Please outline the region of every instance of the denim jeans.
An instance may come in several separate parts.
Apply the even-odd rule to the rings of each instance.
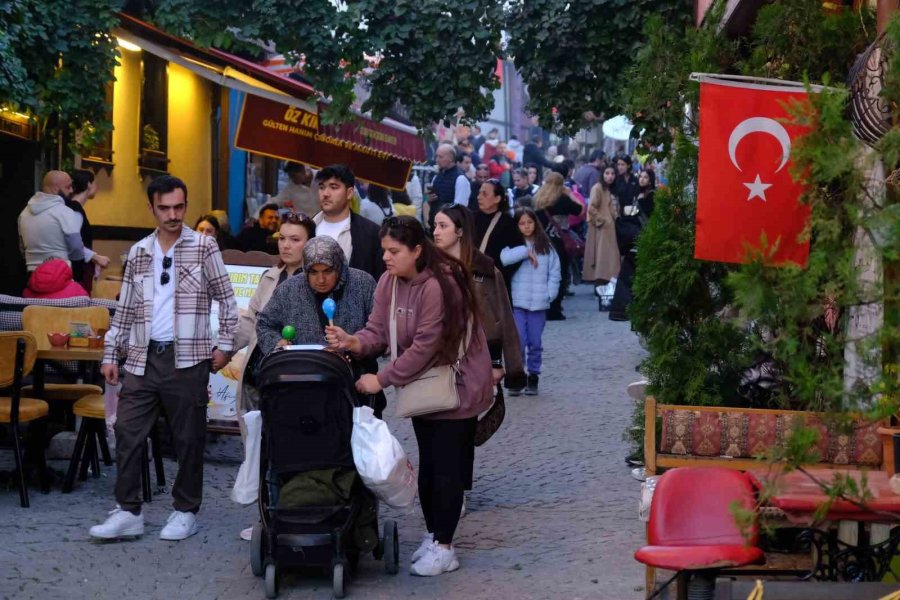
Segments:
[[[535,311],[514,307],[513,313],[519,336],[523,362],[525,363],[529,374],[537,374],[541,373],[542,353],[542,335],[546,322],[547,311],[543,310]]]

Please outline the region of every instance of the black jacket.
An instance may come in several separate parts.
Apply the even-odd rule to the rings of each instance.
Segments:
[[[368,273],[377,281],[384,272],[385,267],[379,234],[381,228],[370,220],[355,213],[351,213],[350,231],[352,243],[352,255],[349,262],[351,268],[359,269]]]
[[[500,254],[504,248],[524,245],[524,240],[513,218],[505,211],[501,211],[501,216],[490,236],[483,254],[493,259],[495,266],[502,272],[508,291],[511,283],[512,276],[522,263],[518,263],[504,267],[500,259]],[[479,211],[474,213],[475,223],[475,244],[478,249],[495,214],[488,215]]]
[[[257,222],[252,225],[245,228],[241,231],[237,238],[238,245],[244,252],[255,251],[265,252],[273,255],[278,254],[278,247],[272,236],[274,232],[260,227]]]

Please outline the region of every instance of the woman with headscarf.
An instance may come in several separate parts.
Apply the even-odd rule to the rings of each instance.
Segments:
[[[338,242],[327,236],[310,239],[303,251],[304,275],[290,280],[276,289],[265,309],[258,316],[256,331],[260,352],[265,356],[277,347],[288,343],[282,336],[282,329],[288,325],[294,326],[296,334],[291,343],[327,345],[324,328],[330,323],[321,306],[326,297],[333,299],[336,305],[334,325],[353,331],[364,328],[372,310],[376,282],[367,272],[350,267]],[[377,362],[375,357],[353,361],[354,370],[357,375],[377,372]],[[376,395],[374,408],[376,416],[380,416],[386,402],[383,392]]]

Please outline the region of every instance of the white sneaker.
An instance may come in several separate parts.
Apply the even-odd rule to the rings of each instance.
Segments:
[[[453,548],[445,548],[436,543],[434,543],[419,560],[411,565],[410,572],[412,575],[423,576],[435,576],[447,572],[451,572],[459,569],[459,563],[457,559]]]
[[[91,527],[89,531],[91,537],[103,539],[114,539],[122,537],[135,536],[141,536],[144,532],[144,519],[142,513],[135,515],[129,511],[123,510],[118,505],[113,510],[109,512],[109,516],[104,523]]]
[[[160,534],[160,540],[179,541],[187,538],[197,533],[198,529],[195,514],[188,512],[173,511],[167,520],[167,524],[162,530]]]
[[[428,550],[434,543],[433,534],[427,531],[422,535],[422,539],[420,545],[412,555],[411,558],[411,563],[418,561]]]
[[[240,539],[241,539],[245,541],[250,541],[252,538],[252,533],[253,529],[254,528],[251,527],[241,530],[240,535]]]

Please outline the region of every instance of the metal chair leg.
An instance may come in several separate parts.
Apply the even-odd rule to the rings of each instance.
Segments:
[[[158,490],[163,494],[166,487],[166,478],[162,454],[160,449],[158,424],[153,427],[151,431],[150,438],[153,450],[153,456]]]
[[[11,429],[12,433],[16,468],[18,475],[18,480],[20,496],[20,503],[22,508],[28,508],[30,505],[25,477],[21,443],[20,441],[18,423],[13,423]]]
[[[113,463],[107,440],[106,431],[106,425],[105,421],[100,421],[100,424],[98,428],[98,439],[104,463],[107,466],[111,466]]]
[[[90,436],[91,454],[91,468],[93,472],[93,478],[100,478],[99,455],[99,449],[98,451],[100,433],[98,431],[96,424],[92,425],[92,436]]]
[[[62,488],[63,493],[70,493],[72,490],[85,444],[87,421],[83,420],[77,436],[76,441]]]
[[[79,481],[86,481],[88,468],[91,460],[91,452],[96,450],[89,426],[86,431],[86,435],[84,447],[84,451],[81,458],[78,477]]]

